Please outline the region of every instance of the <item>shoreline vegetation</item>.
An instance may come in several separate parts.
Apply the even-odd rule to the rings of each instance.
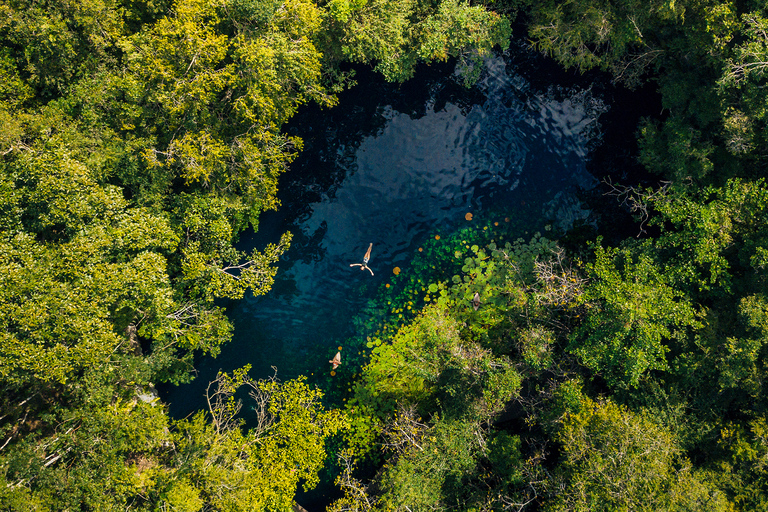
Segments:
[[[766,139],[768,5],[761,1],[515,0],[329,0],[36,1],[0,0],[0,508],[4,510],[290,511],[297,491],[334,477],[340,494],[327,510],[467,511],[762,510],[768,508],[768,401],[763,389],[768,363],[768,200]],[[333,108],[338,93],[356,84],[348,63],[370,66],[392,82],[406,82],[419,64],[455,59],[466,85],[478,79],[483,58],[509,46],[512,22],[526,27],[520,37],[570,70],[600,70],[629,90],[656,86],[663,111],[636,126],[636,160],[653,179],[630,183],[624,169],[602,168],[603,188],[636,221],[639,235],[616,241],[585,225],[554,241],[541,236],[511,241],[479,219],[426,245],[409,272],[398,273],[374,306],[375,335],[344,344],[343,367],[353,378],[323,391],[303,378],[253,380],[246,367],[220,375],[207,387],[208,410],[173,420],[154,392],[154,384],[189,382],[195,356],[216,354],[233,333],[220,300],[267,293],[291,234],[257,252],[237,251],[238,233],[258,226],[259,213],[277,208],[277,180],[302,148],[302,141],[280,130],[304,103]]]

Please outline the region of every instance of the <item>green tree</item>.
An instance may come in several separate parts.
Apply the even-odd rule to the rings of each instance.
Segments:
[[[303,378],[282,383],[273,379],[254,381],[246,376],[247,368],[234,371],[232,376],[221,374],[209,385],[207,394],[212,422],[207,422],[205,413],[198,413],[190,420],[177,422],[174,437],[174,450],[167,462],[174,480],[183,475],[185,493],[218,510],[289,510],[299,483],[307,489],[315,486],[326,456],[325,443],[327,438],[345,428],[346,420],[339,411],[325,411],[321,403],[322,391],[308,387]],[[241,388],[248,390],[254,409],[254,426],[246,429],[236,416],[242,405],[233,395]],[[166,500],[175,487],[171,486],[162,491],[161,499]],[[158,474],[156,480],[158,487],[162,481]]]
[[[603,510],[735,510],[722,491],[712,484],[709,475],[697,471],[682,457],[673,434],[643,413],[634,413],[608,400],[596,402],[584,397],[576,410],[572,410],[565,415],[555,437],[561,447],[563,460],[558,466],[552,490],[553,497],[545,507],[546,510],[570,511]]]
[[[666,50],[659,42],[659,35],[674,30],[676,24],[683,22],[690,3],[670,1],[639,2],[634,0],[596,1],[587,0],[578,2],[547,1],[532,5],[532,19],[528,28],[533,41],[540,50],[551,55],[567,67],[577,67],[581,72],[594,68],[610,70],[616,79],[635,87]]]
[[[758,147],[763,143],[766,126],[765,94],[763,90],[766,78],[766,65],[768,54],[768,40],[765,33],[768,22],[765,13],[765,5],[760,5],[760,9],[741,14],[739,21],[738,12],[732,5],[730,9],[724,8],[714,27],[719,27],[718,52],[724,60],[721,66],[721,73],[717,85],[723,104],[723,112],[721,128],[724,132],[725,146],[731,154],[737,156],[748,155],[754,157],[759,155]]]
[[[674,338],[683,341],[688,334],[688,329],[700,326],[694,307],[683,292],[670,285],[657,263],[645,253],[636,254],[630,249],[606,249],[597,246],[594,261],[587,266],[590,283],[584,295],[594,306],[571,340],[571,348],[586,366],[604,376],[611,386],[636,386],[646,371],[653,370],[664,370],[668,368],[666,355],[669,350],[668,343]]]
[[[456,56],[466,67],[476,65],[497,46],[504,49],[508,46],[511,33],[509,21],[506,17],[461,0],[445,0],[438,2],[425,2],[413,0],[386,1],[382,0],[362,1],[334,0],[328,3],[328,13],[329,31],[333,39],[326,53],[329,57],[363,63],[375,63],[375,69],[383,74],[389,81],[404,81],[411,78],[418,62],[443,61]],[[469,72],[466,77],[468,83],[476,79],[477,74]]]
[[[429,510],[439,507],[467,508],[475,504],[495,499],[490,489],[507,494],[508,488],[518,484],[519,441],[495,436],[483,425],[496,416],[519,390],[521,377],[505,357],[497,357],[473,343],[461,339],[458,325],[440,305],[429,306],[412,324],[405,327],[389,342],[377,342],[371,361],[365,368],[361,380],[356,386],[354,399],[349,402],[351,433],[347,470],[338,481],[347,491],[346,498],[334,504],[336,511],[351,507],[380,510]],[[351,475],[355,459],[371,454],[373,442],[380,443],[386,454],[386,461],[375,482],[376,492],[369,491]],[[508,451],[513,460],[491,458],[486,445],[491,437],[500,453]],[[497,475],[484,474],[482,470],[495,465],[505,469]]]

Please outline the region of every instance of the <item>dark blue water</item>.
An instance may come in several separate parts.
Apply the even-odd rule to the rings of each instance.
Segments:
[[[591,188],[596,182],[584,167],[588,153],[600,140],[598,117],[608,109],[587,87],[533,86],[519,73],[513,57],[489,59],[483,79],[469,91],[458,87],[455,78],[443,70],[410,90],[374,80],[357,86],[354,95],[345,95],[332,111],[316,111],[297,117],[289,128],[307,142],[303,153],[280,182],[282,209],[263,216],[258,234],[243,236],[243,246],[261,246],[288,230],[294,233],[294,245],[283,257],[274,288],[266,297],[248,297],[227,307],[235,328],[235,339],[217,359],[206,358],[197,365],[200,375],[195,383],[170,390],[165,397],[176,417],[200,407],[203,390],[219,369],[230,371],[247,363],[253,365],[252,376],[271,375],[275,366],[281,379],[328,370],[328,359],[347,338],[366,334],[354,319],[398,266],[406,272],[410,261],[424,241],[468,223],[464,215],[471,212],[475,222],[512,217],[522,228],[520,237],[542,227],[557,234],[588,214],[576,198],[577,190]],[[360,262],[370,242],[374,244],[369,265],[375,275],[349,266]]]

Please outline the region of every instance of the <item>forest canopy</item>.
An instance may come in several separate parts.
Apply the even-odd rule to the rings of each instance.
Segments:
[[[329,510],[763,510],[768,508],[768,400],[763,388],[768,362],[768,190],[765,155],[768,5],[763,2],[590,0],[560,1],[281,0],[67,1],[0,0],[0,507],[9,510],[289,510],[298,489],[314,487],[323,471],[335,473],[340,495]],[[333,108],[340,92],[355,85],[354,66],[371,66],[389,81],[406,82],[421,63],[455,60],[467,85],[478,79],[483,59],[506,48],[515,36],[572,70],[601,70],[621,88],[655,87],[664,110],[638,124],[634,165],[651,173],[644,181],[604,185],[636,220],[640,236],[620,240],[595,232],[568,233],[561,239],[496,240],[479,228],[448,236],[419,264],[447,269],[425,286],[404,279],[377,335],[356,342],[368,349],[344,404],[301,379],[251,379],[247,367],[219,375],[206,389],[207,409],[183,420],[171,418],[153,386],[191,380],[196,356],[216,355],[233,334],[222,300],[267,293],[274,282],[277,261],[292,241],[289,233],[262,249],[244,253],[235,245],[244,229],[258,230],[260,213],[278,208],[277,181],[302,148],[302,141],[282,129],[304,104]],[[618,169],[600,169],[602,175],[626,176]]]

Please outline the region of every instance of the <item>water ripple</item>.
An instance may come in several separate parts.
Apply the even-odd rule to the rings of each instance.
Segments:
[[[416,119],[384,104],[375,112],[380,118],[376,133],[337,148],[334,154],[314,155],[317,165],[342,166],[347,171],[343,182],[325,188],[310,184],[296,194],[312,201],[301,206],[302,215],[289,227],[300,237],[286,256],[287,268],[279,272],[273,291],[265,297],[243,299],[230,310],[236,327],[235,342],[227,347],[218,361],[203,364],[227,368],[253,362],[255,374],[267,374],[271,365],[306,372],[316,359],[318,368],[324,368],[325,351],[353,333],[351,320],[394,266],[405,267],[417,247],[439,230],[448,230],[463,220],[467,211],[478,213],[490,207],[503,208],[526,202],[542,217],[556,218],[562,228],[584,214],[573,196],[575,188],[592,186],[593,178],[585,171],[584,158],[599,139],[598,117],[607,107],[588,90],[551,88],[543,92],[533,91],[523,78],[511,71],[502,57],[487,61],[485,76],[476,87],[486,98],[484,103],[471,107],[449,103]],[[374,244],[370,264],[375,276],[348,266],[361,260],[370,242]],[[340,135],[340,126],[319,127],[329,140]],[[438,105],[432,97],[426,105]],[[349,112],[360,115],[353,105]]]

